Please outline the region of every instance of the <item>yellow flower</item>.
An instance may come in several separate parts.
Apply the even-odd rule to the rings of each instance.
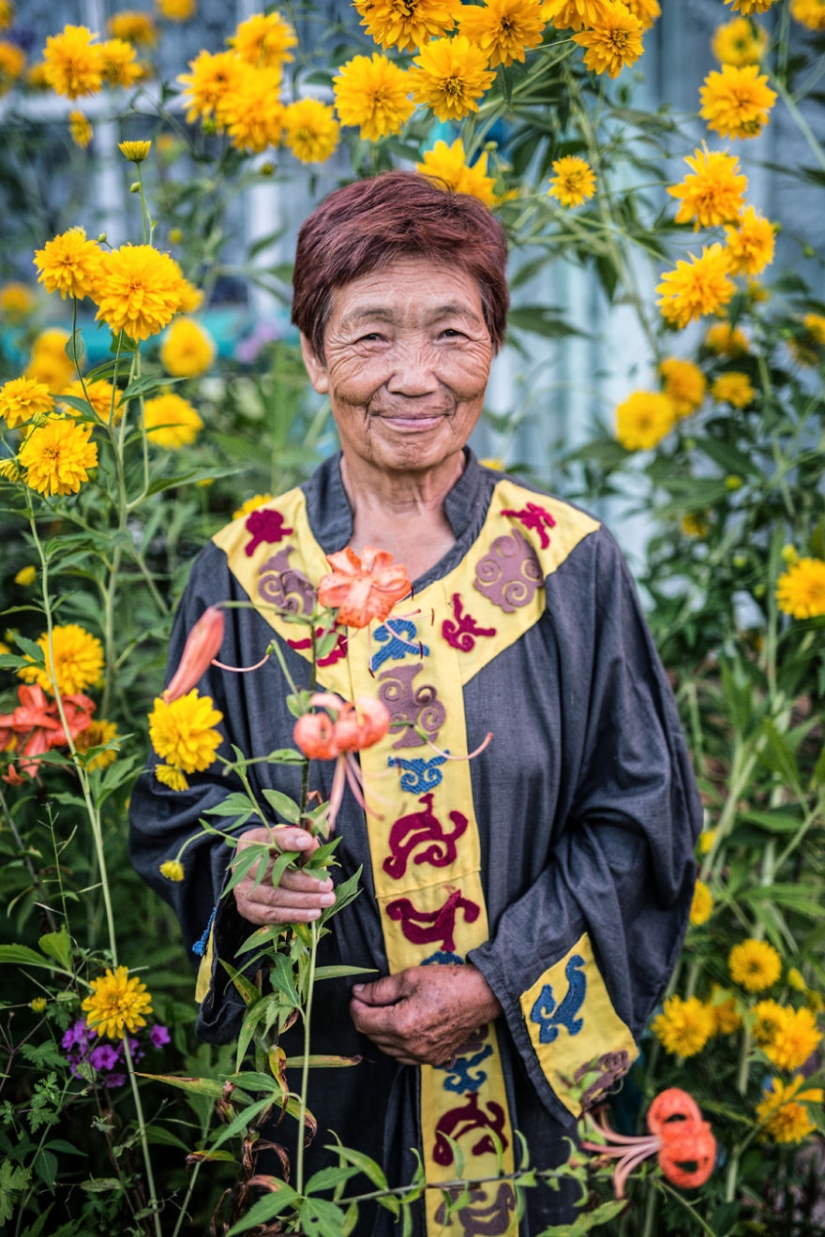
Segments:
[[[665,393],[638,391],[630,395],[628,399],[616,408],[616,438],[627,450],[650,449],[660,442],[673,427],[676,420],[676,409]]]
[[[171,860],[163,863],[160,867],[161,875],[173,882],[179,882],[183,881],[185,875],[183,866],[178,860]]]
[[[808,333],[818,345],[825,346],[825,316],[813,313],[807,313],[803,319],[803,326]]]
[[[158,13],[167,20],[175,22],[186,22],[196,15],[197,7],[197,0],[155,0]]]
[[[661,14],[661,7],[658,0],[622,0],[626,7],[641,22],[643,29],[650,29]]]
[[[280,142],[283,129],[285,109],[278,96],[281,71],[273,68],[254,68],[247,65],[216,105],[215,118],[219,126],[228,132],[231,142],[237,149],[257,153]]]
[[[541,11],[544,20],[559,29],[573,28],[576,32],[584,27],[594,27],[604,23],[610,8],[610,0],[544,0]]]
[[[102,55],[102,75],[107,84],[112,87],[129,88],[142,77],[142,69],[136,61],[137,52],[132,44],[119,38],[114,38],[104,42],[101,49]]]
[[[284,63],[293,61],[289,49],[297,45],[294,29],[275,11],[268,14],[256,14],[240,24],[235,33],[227,41],[245,62],[259,68],[271,68],[280,71]]]
[[[79,400],[85,400],[100,420],[109,423],[111,419],[116,424],[121,418],[125,410],[120,391],[113,388],[112,384],[105,380],[97,380],[84,384],[79,379],[67,386],[63,393]],[[79,411],[72,406],[67,404],[60,407],[70,415],[77,416]]]
[[[427,43],[415,60],[410,75],[414,101],[430,108],[440,121],[459,120],[472,111],[478,111],[478,101],[495,78],[495,73],[487,68],[487,54],[480,48],[472,44],[466,36],[459,35],[451,39],[442,38]]]
[[[0,314],[14,324],[24,321],[33,311],[36,301],[35,295],[27,283],[12,281],[0,286]]]
[[[719,984],[714,984],[711,993],[710,1004],[714,1018],[714,1034],[732,1034],[740,1028],[742,1021],[741,1017],[737,1010],[734,996],[726,989],[721,988]]]
[[[204,296],[203,292],[184,279],[180,291],[180,312],[187,314],[192,314],[202,307]]]
[[[825,615],[825,560],[807,557],[801,559],[786,572],[779,576],[776,593],[777,603],[782,611],[798,619],[808,619]]]
[[[194,442],[198,433],[203,427],[203,420],[193,406],[186,400],[177,394],[169,393],[146,401],[144,407],[144,421],[149,439],[162,447],[176,449]]]
[[[46,1010],[48,1003],[47,997],[38,997],[33,999],[28,1003],[33,1012],[37,1013],[41,1013]]]
[[[67,347],[72,335],[67,331],[58,327],[44,329],[36,338],[32,347],[32,356],[46,355],[65,356]]]
[[[825,3],[821,0],[791,0],[790,11],[793,18],[807,28],[813,31],[825,31]]]
[[[360,126],[361,140],[374,141],[400,130],[413,112],[414,104],[408,97],[411,87],[409,75],[384,56],[374,53],[372,57],[356,56],[339,68],[339,75],[333,78],[336,108],[341,123],[347,126]]]
[[[17,44],[7,40],[0,40],[0,96],[7,93],[24,72],[26,65],[26,56],[24,52]]]
[[[700,368],[690,361],[670,356],[661,362],[659,369],[664,381],[664,392],[673,403],[678,418],[685,418],[702,404],[708,384]]]
[[[548,195],[556,198],[562,206],[577,207],[593,196],[596,190],[596,180],[595,175],[587,162],[579,157],[568,155],[553,162],[552,169],[555,175],[550,181]]]
[[[704,538],[708,533],[710,525],[707,515],[701,512],[688,512],[680,519],[680,527],[683,533],[687,536],[699,539]],[[714,831],[706,831],[699,837],[700,853],[707,853],[702,851],[701,847],[707,844],[706,835]]]
[[[100,274],[104,254],[97,242],[86,238],[85,230],[81,226],[76,226],[48,241],[43,249],[35,250],[34,264],[39,272],[38,281],[43,283],[48,292],[58,291],[63,299],[69,296],[80,298],[92,294]]]
[[[104,662],[102,645],[99,639],[77,624],[55,625],[52,629],[52,654],[50,654],[48,632],[43,632],[36,642],[44,653],[45,668],[34,666],[25,667],[17,673],[24,682],[37,684],[45,691],[54,692],[54,678],[61,696],[74,694],[96,684],[102,675]]]
[[[208,696],[200,697],[197,688],[168,705],[159,697],[155,700],[153,710],[149,717],[149,736],[155,751],[175,769],[188,773],[205,770],[214,762],[216,749],[221,745],[221,734],[214,728],[223,720],[223,714],[214,708],[212,699]]]
[[[119,737],[116,723],[101,718],[93,720],[91,725],[77,735],[74,740],[75,746],[79,752],[85,752],[93,747],[104,746]],[[86,766],[88,770],[103,769],[111,765],[117,758],[117,750],[110,749],[98,753]]]
[[[799,1143],[817,1128],[804,1105],[808,1103],[822,1104],[823,1098],[823,1088],[809,1088],[804,1091],[800,1090],[804,1082],[803,1075],[796,1075],[789,1084],[785,1085],[778,1079],[773,1079],[763,1093],[764,1098],[756,1105],[756,1115],[763,1125],[765,1133],[779,1143]]]
[[[754,13],[760,14],[766,12],[774,2],[774,0],[725,0],[725,3],[731,5],[733,11],[741,13],[747,16]]]
[[[181,770],[175,767],[164,764],[156,766],[154,771],[156,779],[162,784],[175,791],[181,791],[189,788],[189,783]]]
[[[723,136],[738,138],[749,138],[757,136],[768,121],[770,111],[778,95],[767,87],[768,76],[759,74],[758,65],[746,65],[738,67],[723,63],[721,71],[710,71],[700,91],[701,107],[700,114],[707,122],[709,128]]]
[[[149,14],[141,11],[123,11],[110,17],[107,23],[107,29],[110,36],[128,41],[140,47],[148,47],[153,46],[157,38],[157,31],[153,17]]]
[[[769,988],[777,981],[781,973],[781,959],[777,950],[770,943],[749,938],[733,947],[728,958],[728,966],[733,980],[748,991],[755,992]]]
[[[499,64],[510,65],[515,60],[524,62],[526,49],[534,47],[541,43],[546,22],[541,10],[541,0],[485,0],[483,7],[478,5],[467,5],[460,9],[458,17],[460,32],[486,52],[491,68]]]
[[[257,494],[247,500],[238,508],[233,513],[232,519],[235,520],[247,515],[258,508],[272,501],[274,495],[268,494]]]
[[[17,482],[20,478],[21,474],[15,457],[6,457],[0,459],[0,479],[12,482]],[[7,647],[0,651],[9,651]]]
[[[573,41],[586,49],[584,60],[585,67],[598,74],[607,72],[611,79],[616,78],[623,68],[634,63],[643,54],[642,35],[642,22],[628,10],[622,2],[607,4],[604,15],[595,27],[573,35]]]
[[[152,145],[151,140],[134,140],[119,142],[118,147],[126,160],[136,164],[144,161],[148,156]]]
[[[743,212],[735,225],[726,227],[727,244],[726,249],[729,259],[731,275],[744,274],[751,276],[759,275],[773,260],[775,243],[775,227],[769,220],[757,213],[753,206],[749,205]]]
[[[78,110],[72,110],[69,114],[69,129],[72,140],[81,149],[87,148],[93,137],[93,128],[88,119]]]
[[[66,25],[60,34],[48,37],[44,51],[44,76],[49,86],[58,94],[73,99],[82,96],[95,94],[101,89],[103,74],[103,63],[102,46],[92,41],[98,37],[83,26]]]
[[[679,260],[674,270],[662,273],[662,282],[655,290],[662,295],[658,303],[664,317],[681,329],[703,315],[716,312],[730,300],[735,291],[735,286],[729,277],[727,255],[719,243],[703,248],[701,258],[689,253],[690,262]]]
[[[750,352],[749,340],[740,327],[733,327],[727,322],[720,322],[709,327],[704,338],[704,343],[706,347],[716,354],[726,355],[731,357],[746,354]]]
[[[26,472],[26,485],[47,496],[76,494],[88,479],[88,470],[97,466],[98,460],[97,445],[88,441],[92,432],[91,424],[81,425],[59,416],[49,416],[45,423],[31,430],[18,455],[19,464]]]
[[[697,880],[690,910],[690,923],[696,926],[704,924],[711,917],[713,904],[713,896],[708,886],[702,880]]]
[[[483,152],[472,168],[465,164],[465,153],[462,140],[458,138],[449,146],[443,141],[437,141],[433,149],[423,153],[421,163],[416,164],[416,170],[429,178],[446,191],[468,194],[477,197],[488,207],[494,206],[497,200],[494,190],[495,180],[487,175],[487,152]]]
[[[171,324],[163,340],[160,351],[161,363],[170,374],[177,377],[195,377],[204,373],[211,366],[216,350],[215,343],[211,335],[193,319],[186,317],[178,317]]]
[[[714,1033],[715,1020],[712,1008],[694,996],[685,1001],[677,994],[664,1001],[664,1011],[652,1022],[652,1030],[667,1051],[682,1057],[690,1057],[700,1052]]]
[[[0,0],[0,29],[8,29],[13,23],[15,15],[15,6],[12,0]]]
[[[747,177],[740,173],[738,158],[723,152],[708,152],[706,146],[704,150],[697,148],[693,156],[687,156],[684,161],[695,171],[679,184],[668,189],[669,195],[682,200],[674,220],[678,223],[694,221],[694,229],[713,227],[737,219],[744,204],[744,194],[747,187]]]
[[[75,366],[64,351],[35,351],[27,367],[25,376],[38,383],[44,384],[53,395],[62,392],[71,381],[75,372]]]
[[[807,990],[807,984],[801,972],[797,968],[793,967],[787,971],[786,980],[789,986],[800,992],[805,993]],[[789,547],[783,547],[783,558],[784,556],[784,550]]]
[[[12,429],[29,421],[34,417],[48,413],[53,409],[54,401],[47,385],[26,377],[11,380],[0,387],[0,416],[5,418],[8,428]]]
[[[146,1015],[152,1012],[151,997],[143,983],[135,977],[130,977],[127,966],[119,966],[115,972],[108,968],[103,976],[91,981],[92,994],[83,1001],[81,1007],[87,1014],[87,1027],[97,1031],[98,1035],[115,1039],[122,1038],[127,1031],[131,1033],[146,1025]]]
[[[27,565],[19,570],[14,577],[14,582],[23,587],[28,587],[33,584],[37,576],[37,568],[32,565]]]
[[[330,106],[316,99],[307,98],[293,102],[286,107],[283,118],[285,143],[292,154],[304,163],[324,162],[333,154],[339,142],[340,127]]]
[[[746,18],[740,17],[718,26],[712,39],[711,48],[714,55],[721,64],[728,64],[736,66],[759,63],[768,48],[768,34],[764,28],[756,26]]]
[[[182,93],[182,102],[187,106],[186,119],[189,124],[199,117],[203,119],[209,118],[226,94],[235,84],[244,71],[244,63],[238,55],[230,51],[212,54],[202,50],[194,61],[190,61],[191,74],[179,76],[178,81],[188,88]]]
[[[362,24],[372,39],[382,47],[396,47],[401,51],[412,51],[434,38],[450,32],[462,7],[460,0],[379,0],[353,0],[353,6],[362,18]]]
[[[760,282],[756,280],[748,279],[747,294],[751,304],[766,303],[769,299],[770,295],[768,291]]]
[[[752,403],[755,396],[755,392],[747,374],[736,371],[729,371],[718,376],[711,387],[711,394],[714,400],[730,404],[734,407],[741,409]]]
[[[173,259],[148,245],[125,244],[118,249],[104,255],[95,289],[94,298],[99,307],[95,320],[104,320],[115,334],[123,331],[134,340],[143,340],[163,329],[180,307],[184,281],[179,267]]]
[[[699,854],[704,855],[708,854],[713,846],[717,831],[714,827],[713,829],[705,829],[700,833],[697,845]]]
[[[753,1030],[754,1039],[758,1045],[764,1045],[772,1040],[778,1029],[785,1007],[775,1000],[769,999],[763,999],[755,1004],[752,1011],[754,1019]]]

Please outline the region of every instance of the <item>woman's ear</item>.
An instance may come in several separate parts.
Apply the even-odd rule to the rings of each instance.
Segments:
[[[301,337],[301,348],[303,360],[311,383],[316,392],[320,394],[327,394],[329,390],[329,380],[326,367],[317,355],[307,337],[302,332]]]

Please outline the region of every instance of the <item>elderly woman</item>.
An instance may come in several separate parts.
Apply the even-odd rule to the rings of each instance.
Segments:
[[[317,992],[312,1051],[362,1056],[359,1067],[324,1075],[309,1103],[323,1123],[311,1154],[322,1165],[330,1130],[379,1161],[395,1183],[411,1180],[418,1151],[431,1183],[456,1177],[453,1142],[462,1149],[466,1178],[489,1178],[519,1162],[515,1130],[526,1136],[534,1166],[551,1168],[565,1159],[564,1133],[630,1068],[640,1034],[676,963],[695,884],[692,847],[701,816],[674,704],[620,553],[599,520],[479,463],[466,444],[482,410],[491,362],[503,341],[507,308],[505,235],[496,219],[474,198],[443,191],[420,176],[396,171],[337,190],[304,222],[297,247],[293,312],[312,386],[329,397],[342,447],[306,484],[266,505],[266,519],[240,518],[219,533],[197,559],[177,617],[169,665],[177,665],[186,634],[207,606],[223,599],[284,600],[309,613],[329,553],[378,546],[406,565],[415,590],[371,636],[359,633],[319,664],[319,682],[344,696],[379,695],[395,722],[385,740],[360,755],[367,789],[366,812],[349,796],[339,812],[341,880],[363,866],[364,893],[335,918],[324,959],[375,969],[373,982],[326,981]],[[332,883],[295,870],[276,889],[247,880],[220,899],[229,851],[198,829],[198,818],[227,794],[226,781],[205,772],[177,793],[145,775],[131,801],[134,864],[179,913],[188,948],[201,951],[213,916],[214,955],[197,1021],[200,1038],[219,1043],[236,1036],[244,1006],[219,963],[256,924],[313,921],[334,899]],[[200,684],[223,713],[226,739],[254,757],[291,744],[293,723],[275,659],[253,676],[211,671]],[[270,605],[231,611],[221,659],[237,667],[258,662],[274,631],[295,682],[309,682],[297,628],[279,624]],[[476,1186],[447,1227],[458,1237],[516,1232],[513,1190],[503,1182]],[[529,1190],[523,1233],[569,1218],[571,1193]],[[300,771],[261,763],[250,769],[258,791],[276,787],[298,797]],[[446,1231],[439,1190],[431,1190],[417,1220],[421,1234]],[[157,870],[194,833],[181,885],[162,881]],[[279,830],[284,850],[314,845],[302,829]],[[330,763],[312,764],[311,785],[329,794]],[[393,1224],[383,1211],[362,1221],[362,1232]],[[257,827],[241,833],[239,848],[268,835]]]

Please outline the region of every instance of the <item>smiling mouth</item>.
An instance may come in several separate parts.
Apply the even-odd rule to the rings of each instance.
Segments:
[[[377,418],[393,428],[409,432],[423,432],[434,427],[444,420],[447,415],[444,411],[425,415],[419,414],[390,414],[386,413],[376,414]]]

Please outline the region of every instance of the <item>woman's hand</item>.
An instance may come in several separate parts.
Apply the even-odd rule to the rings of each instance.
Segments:
[[[252,828],[239,836],[236,856],[251,844],[270,843],[273,835],[278,845],[269,845],[269,858],[263,878],[255,889],[255,882],[260,864],[255,864],[233,890],[239,913],[251,923],[258,925],[299,922],[310,922],[319,918],[322,910],[333,905],[335,898],[332,879],[321,879],[305,871],[289,869],[282,875],[278,889],[273,888],[270,877],[275,857],[284,850],[311,855],[321,843],[303,828],[287,826],[271,830],[264,827]]]
[[[367,1036],[385,1053],[408,1065],[443,1065],[459,1050],[473,1031],[493,1020],[502,1012],[501,1006],[480,971],[469,963],[460,966],[438,965],[411,968],[368,984],[354,985],[350,1011],[356,1029]]]

